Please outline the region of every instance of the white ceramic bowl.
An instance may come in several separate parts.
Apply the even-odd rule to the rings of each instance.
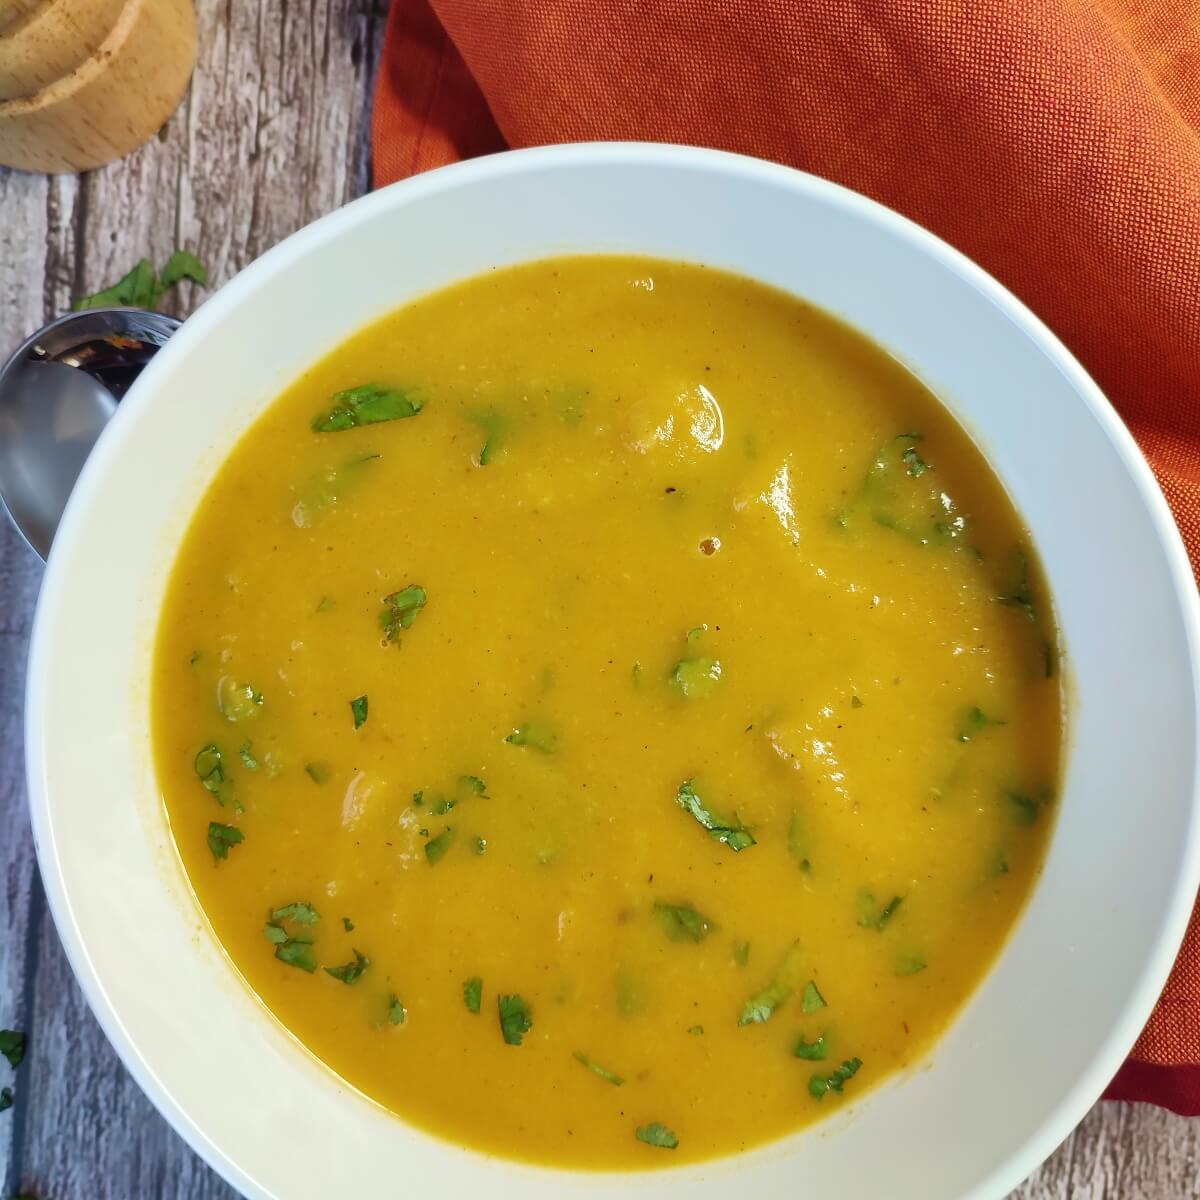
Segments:
[[[359,1196],[485,1195],[499,1200],[611,1195],[919,1198],[1000,1197],[1036,1166],[1083,1116],[1128,1052],[1167,977],[1200,881],[1197,811],[1197,600],[1192,575],[1166,505],[1129,435],[1090,379],[1039,321],[983,272],[920,228],[857,195],[788,169],[714,152],[643,145],[586,145],[511,153],[437,171],[364,198],[285,241],[215,295],[158,356],[126,399],[84,470],[54,544],[35,623],[27,705],[28,772],[35,836],[49,902],[72,965],[101,1024],[141,1086],[190,1144],[247,1196],[281,1198]],[[299,372],[365,323],[423,293],[498,264],[581,251],[639,252],[726,267],[799,294],[852,323],[917,371],[977,438],[1034,532],[1063,623],[1073,699],[1065,792],[1044,876],[1001,959],[924,1067],[897,1078],[816,1128],[737,1158],[663,1172],[611,1175],[564,1173],[495,1161],[436,1140],[378,1109],[308,1056],[245,989],[212,937],[182,875],[162,813],[147,742],[149,658],[165,582],[188,517],[236,438]]]

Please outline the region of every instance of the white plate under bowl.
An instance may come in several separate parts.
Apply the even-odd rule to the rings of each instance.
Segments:
[[[1097,1098],[1146,1021],[1180,943],[1200,878],[1197,812],[1197,599],[1188,563],[1166,505],[1131,438],[1088,376],[1035,317],[983,272],[922,229],[857,195],[792,170],[705,150],[622,144],[569,146],[499,155],[427,174],[362,199],[286,240],[213,296],[158,355],[123,403],[83,472],[55,541],[36,617],[27,698],[28,779],[39,861],[58,931],[93,1011],[134,1076],[175,1128],[228,1180],[252,1198],[486,1196],[492,1200],[677,1194],[762,1200],[809,1195],[925,1200],[1002,1196],[1046,1156]],[[298,373],[366,323],[425,292],[500,264],[589,251],[635,252],[726,267],[798,294],[848,321],[914,368],[977,438],[1035,535],[1065,632],[1073,699],[1065,789],[1044,875],[999,962],[923,1068],[891,1081],[816,1128],[736,1158],[650,1173],[584,1175],[490,1159],[435,1139],[377,1108],[308,1056],[246,990],[214,941],[186,885],[166,828],[148,746],[148,680],[153,636],[169,570],[189,516],[236,438]]]

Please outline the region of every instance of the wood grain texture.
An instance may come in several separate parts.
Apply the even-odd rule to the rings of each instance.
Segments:
[[[369,183],[369,105],[387,0],[197,0],[201,56],[190,94],[163,133],[131,157],[96,174],[51,179],[0,172],[0,355],[79,294],[108,285],[144,254],[161,263],[178,245],[197,251],[219,285],[284,236],[363,191]],[[107,1045],[69,972],[36,879],[22,777],[20,717],[26,650],[40,567],[7,527],[0,526],[0,957],[0,1023],[30,1030],[31,1052],[16,1081],[18,1104],[0,1117],[0,1200],[26,1187],[45,1200],[232,1200],[233,1192],[193,1155],[150,1106]],[[1200,1196],[1200,1125],[1144,1105],[1099,1105],[1045,1166],[1013,1194],[1014,1200],[1183,1200]],[[188,287],[169,300],[184,314],[203,298]]]

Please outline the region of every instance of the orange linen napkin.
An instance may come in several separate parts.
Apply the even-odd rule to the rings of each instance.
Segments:
[[[1136,435],[1175,512],[1195,568],[1200,569],[1200,0],[789,0],[394,0],[374,113],[376,185],[461,158],[510,147],[598,139],[652,140],[714,146],[791,164],[865,193],[930,228],[1001,279],[1058,333],[1106,391]],[[1200,1115],[1200,920],[1197,915],[1160,1004],[1109,1094]]]

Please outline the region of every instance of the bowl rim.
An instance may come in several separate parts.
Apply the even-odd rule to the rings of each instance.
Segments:
[[[794,168],[726,151],[661,143],[616,141],[571,143],[506,151],[445,166],[368,193],[298,230],[256,259],[207,299],[157,355],[150,372],[165,374],[187,345],[201,340],[282,267],[383,211],[432,195],[526,172],[577,167],[671,167],[738,177],[814,196],[905,241],[978,290],[1052,362],[1107,437],[1135,487],[1158,539],[1185,635],[1193,696],[1200,690],[1200,596],[1180,532],[1149,465],[1112,404],[1056,335],[1021,301],[973,261],[912,220],[848,188]],[[57,607],[90,498],[107,487],[125,428],[137,420],[147,393],[135,385],[89,456],[67,506],[48,559],[33,622],[25,697],[26,778],[35,847],[46,899],[70,966],[99,1025],[142,1091],[183,1140],[232,1186],[250,1197],[271,1198],[158,1081],[106,993],[75,920],[49,814],[49,790],[44,773],[47,660],[54,634],[48,614]],[[1037,1168],[1071,1132],[1102,1093],[1133,1046],[1158,1001],[1188,927],[1200,882],[1200,821],[1192,819],[1187,828],[1166,919],[1159,928],[1148,961],[1125,1006],[1085,1071],[1066,1091],[1049,1121],[971,1187],[970,1197],[1002,1197]],[[1192,764],[1191,815],[1200,814],[1200,755]],[[1200,742],[1200,710],[1195,729]]]

